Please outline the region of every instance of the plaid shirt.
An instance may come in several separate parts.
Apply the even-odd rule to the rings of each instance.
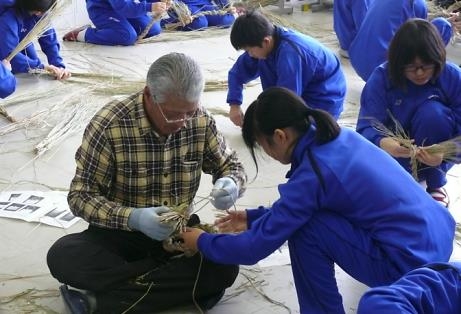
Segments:
[[[242,195],[247,178],[242,165],[237,159],[235,152],[230,149],[216,127],[215,121],[207,111],[201,109],[196,117],[187,122],[186,127],[166,138],[160,137],[153,129],[145,114],[143,106],[143,94],[140,92],[122,101],[113,101],[102,108],[91,120],[85,130],[82,143],[75,155],[77,165],[75,177],[72,181],[68,198],[70,208],[75,215],[83,218],[91,224],[105,228],[130,230],[127,225],[128,217],[134,207],[140,208],[163,205],[170,207],[186,203],[191,205],[199,186],[202,171],[213,176],[213,182],[224,176],[229,176],[237,182]]]

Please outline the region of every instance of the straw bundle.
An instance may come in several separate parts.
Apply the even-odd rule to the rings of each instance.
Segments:
[[[50,28],[52,18],[53,19],[69,2],[69,0],[57,0],[42,16],[39,20],[26,36],[20,41],[18,45],[6,58],[6,60],[11,61],[18,53],[22,51],[33,41],[40,37],[44,32]]]
[[[192,22],[192,14],[189,8],[186,4],[181,1],[172,1],[171,6],[171,8],[175,13],[180,24],[180,26],[184,26]]]
[[[433,155],[439,154],[443,154],[442,160],[446,162],[461,163],[461,136],[458,136],[452,139],[428,146],[418,146],[414,144],[412,139],[407,134],[399,122],[394,118],[390,112],[388,112],[394,125],[394,130],[392,130],[382,124],[381,122],[374,120],[372,122],[373,127],[386,137],[389,137],[398,142],[402,146],[410,149],[410,163],[413,177],[417,180],[419,175],[417,175],[419,163],[416,157],[418,150],[422,149]]]
[[[446,141],[441,142],[437,144],[434,144],[430,146],[424,146],[420,148],[425,150],[431,154],[443,154],[443,160],[448,162],[457,163],[461,163],[461,135]]]
[[[274,5],[278,3],[280,1],[276,0],[248,0],[246,1],[237,1],[233,3],[233,6],[238,9],[237,10],[241,11],[245,11],[257,9],[261,7],[265,7],[269,5]]]

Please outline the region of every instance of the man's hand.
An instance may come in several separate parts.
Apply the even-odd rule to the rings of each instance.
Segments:
[[[174,226],[166,223],[161,222],[160,214],[170,211],[169,207],[162,206],[160,207],[135,208],[131,213],[128,219],[128,227],[135,230],[139,231],[143,233],[147,236],[155,240],[160,241],[164,240],[170,236],[174,230]]]
[[[230,207],[234,205],[238,197],[238,189],[237,185],[233,179],[229,177],[224,177],[217,180],[216,181],[212,190],[210,194],[211,198],[211,202],[217,209],[226,210],[230,208]]]
[[[236,233],[241,232],[247,230],[247,214],[246,209],[242,211],[229,211],[228,214],[224,217],[216,219],[214,224],[218,229],[219,233]]]
[[[169,2],[164,1],[160,2],[156,2],[152,3],[151,10],[152,14],[155,15],[162,15],[168,10],[169,6]]]
[[[244,115],[240,105],[231,105],[233,104],[230,105],[229,116],[230,120],[237,126],[243,127],[243,121]]]
[[[380,140],[380,146],[383,150],[387,152],[392,156],[398,158],[409,158],[411,155],[411,151],[410,149],[403,146],[401,146],[399,142],[389,137],[385,137]]]

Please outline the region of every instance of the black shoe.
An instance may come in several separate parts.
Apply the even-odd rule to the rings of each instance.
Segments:
[[[90,314],[90,306],[87,297],[83,293],[76,290],[69,290],[67,285],[61,285],[59,289],[64,301],[65,306],[68,312],[72,314]]]
[[[225,293],[225,290],[222,290],[222,291],[218,293],[211,296],[202,298],[203,299],[198,300],[198,304],[202,310],[208,310],[212,308],[221,300]]]

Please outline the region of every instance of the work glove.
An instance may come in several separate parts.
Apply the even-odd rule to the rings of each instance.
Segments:
[[[161,207],[134,208],[128,218],[128,227],[131,229],[136,230],[141,232],[147,236],[155,240],[160,241],[164,240],[170,236],[174,230],[174,226],[170,224],[161,222],[160,214],[170,211],[170,208],[163,206],[159,206]]]
[[[211,198],[211,202],[215,208],[223,210],[227,210],[234,205],[238,197],[238,189],[237,185],[233,179],[229,177],[224,177],[219,179],[215,182],[214,186],[210,194]]]

